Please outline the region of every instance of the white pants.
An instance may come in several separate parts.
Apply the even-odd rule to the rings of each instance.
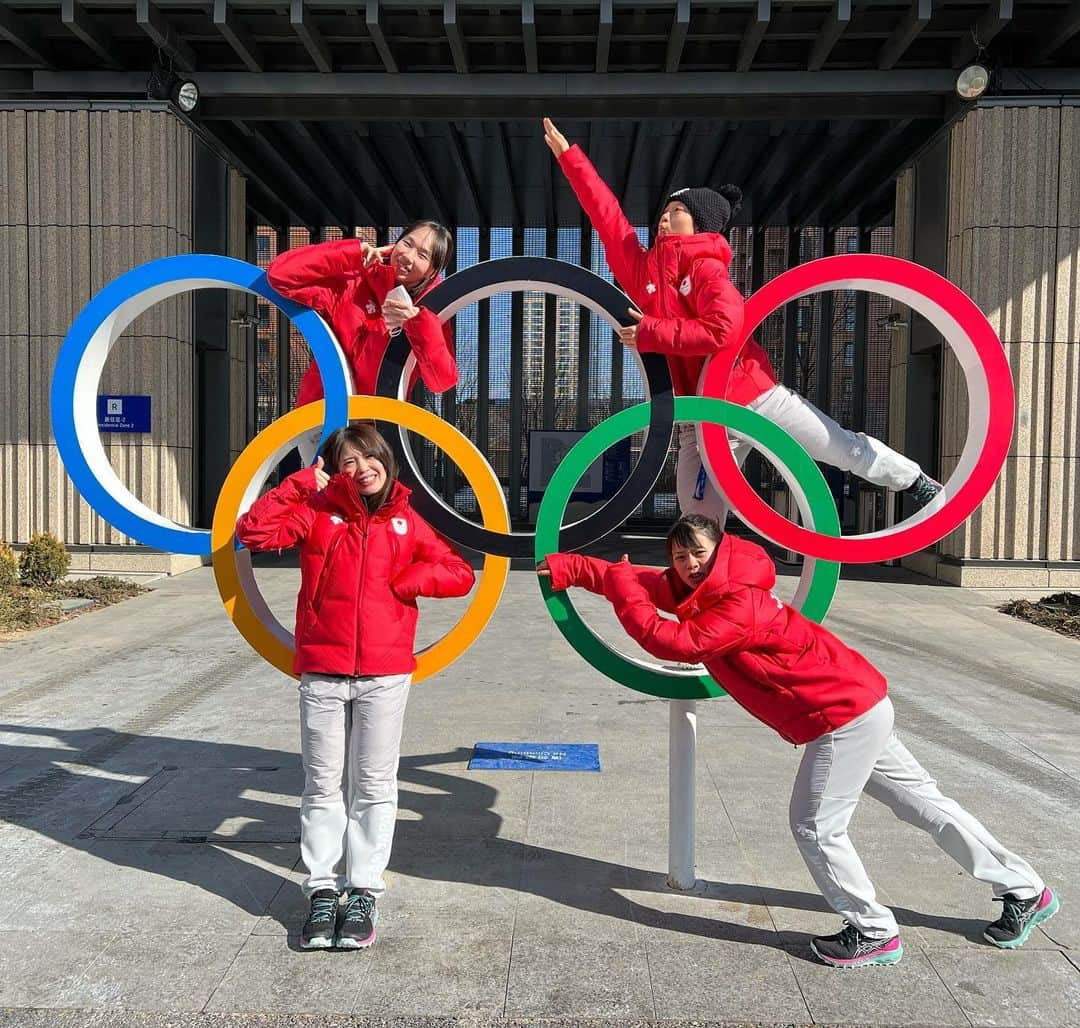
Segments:
[[[928,832],[937,844],[975,879],[991,884],[996,898],[1012,892],[1024,900],[1041,894],[1044,886],[1040,877],[1024,860],[1004,848],[981,823],[956,802],[944,796],[933,780],[893,733],[894,712],[888,696],[870,710],[843,727],[807,744],[790,801],[790,827],[811,875],[829,905],[866,936],[887,940],[899,932],[891,911],[876,900],[875,890],[846,831],[862,791],[888,805],[899,818]]]
[[[386,888],[382,877],[389,860],[397,812],[397,776],[402,725],[412,675],[352,677],[303,674],[299,689],[302,757],[306,783],[301,802],[301,856],[309,874],[303,886],[306,897],[320,889],[363,888],[378,896]],[[345,856],[345,875],[338,873],[338,865]]]
[[[920,466],[872,436],[846,430],[803,397],[781,385],[776,385],[745,406],[777,424],[798,441],[814,460],[848,471],[873,484],[899,492],[913,484],[921,472]],[[681,513],[700,513],[717,519],[723,527],[729,508],[727,498],[714,488],[703,468],[694,424],[680,425],[676,486]],[[731,433],[731,447],[737,463],[741,467],[753,446],[745,437]]]

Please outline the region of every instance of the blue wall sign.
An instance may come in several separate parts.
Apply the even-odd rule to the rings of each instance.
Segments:
[[[97,400],[97,415],[99,430],[103,432],[116,432],[149,433],[151,429],[151,397],[139,395],[98,395]]]
[[[598,744],[476,742],[468,770],[522,770],[537,771],[552,770],[575,771],[600,771]]]

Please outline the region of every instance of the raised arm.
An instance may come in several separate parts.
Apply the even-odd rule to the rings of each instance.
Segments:
[[[287,477],[279,486],[260,497],[238,521],[236,527],[236,536],[243,545],[253,551],[288,548],[297,545],[306,538],[316,515],[308,501],[324,484],[327,478],[320,458],[316,465],[306,468]]]
[[[549,119],[544,119],[545,140],[552,151],[581,205],[604,245],[608,263],[614,276],[635,302],[642,302],[639,298],[647,275],[645,252],[634,228],[626,217],[617,199],[578,145],[571,146]]]
[[[364,274],[365,264],[378,258],[378,251],[359,239],[349,238],[290,249],[279,255],[267,268],[267,277],[272,287],[288,298],[332,316],[349,280]]]
[[[744,301],[721,262],[713,260],[698,261],[693,270],[691,292],[696,299],[694,316],[674,318],[643,317],[638,325],[637,344],[639,351],[690,356],[707,356],[718,352],[726,346],[734,344],[740,335],[744,318]]]
[[[415,513],[411,519],[416,537],[412,562],[393,579],[392,588],[399,599],[408,602],[420,596],[441,598],[463,596],[469,592],[475,581],[473,569],[450,544]]]

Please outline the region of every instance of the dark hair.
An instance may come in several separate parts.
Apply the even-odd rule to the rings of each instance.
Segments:
[[[723,531],[718,521],[714,519],[701,514],[692,513],[682,515],[669,531],[666,541],[666,546],[669,559],[676,544],[688,549],[693,543],[695,533],[700,532],[714,543],[719,543],[723,536]]]
[[[432,230],[434,237],[431,256],[431,266],[428,276],[419,283],[409,289],[410,293],[415,297],[440,274],[444,272],[451,260],[453,253],[453,240],[450,230],[438,222],[431,220],[417,220],[404,227],[394,244],[415,230],[426,228]]]
[[[391,492],[397,476],[397,462],[393,452],[385,439],[371,423],[353,422],[345,427],[335,430],[328,438],[321,451],[327,474],[333,476],[340,471],[340,459],[343,448],[348,443],[368,457],[373,458],[382,463],[386,473],[386,481],[378,493],[364,498],[370,512],[374,513],[385,503]]]

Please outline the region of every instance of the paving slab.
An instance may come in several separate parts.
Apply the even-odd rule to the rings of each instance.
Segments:
[[[1080,686],[1075,675],[1078,642],[997,615],[999,597],[942,588],[893,569],[847,571],[829,623],[888,673],[902,736],[943,787],[1037,866],[1062,897],[1062,911],[1017,954],[990,950],[980,933],[999,908],[923,834],[870,799],[856,811],[852,833],[882,898],[895,908],[906,944],[898,967],[843,974],[813,962],[808,938],[840,926],[812,885],[786,824],[788,797],[801,754],[725,699],[698,703],[697,888],[684,893],[667,888],[667,703],[602,679],[565,644],[543,610],[533,574],[515,571],[491,624],[471,651],[409,696],[400,773],[400,811],[376,946],[366,953],[302,953],[296,941],[305,913],[295,820],[301,779],[295,682],[254,657],[221,612],[209,568],[159,582],[149,594],[0,646],[0,1025],[149,1026],[451,1026],[694,1024],[1080,1024],[1080,821]],[[469,772],[472,746],[478,741],[599,743],[601,773]],[[257,572],[275,610],[288,621],[296,592],[296,570],[280,564]],[[632,653],[604,600],[585,595],[578,606],[601,634]],[[434,640],[454,622],[464,604],[422,604],[422,638]],[[26,920],[55,929],[32,947],[23,942]],[[780,591],[793,589],[793,574],[783,570]]]

